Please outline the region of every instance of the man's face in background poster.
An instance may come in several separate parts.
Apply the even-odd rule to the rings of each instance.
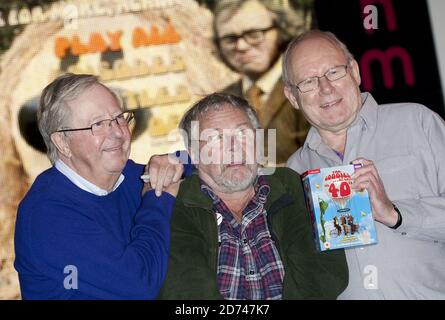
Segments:
[[[266,7],[256,0],[250,0],[245,2],[231,14],[231,10],[216,12],[215,21],[216,36],[221,53],[229,65],[238,72],[254,79],[259,77],[271,67],[279,55],[280,37],[278,28],[275,26],[272,13]]]

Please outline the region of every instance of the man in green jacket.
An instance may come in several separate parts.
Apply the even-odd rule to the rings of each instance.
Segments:
[[[277,168],[273,174],[262,174],[258,164],[255,132],[259,127],[257,115],[244,99],[226,94],[217,93],[208,96],[196,103],[184,116],[180,125],[185,134],[187,149],[198,171],[182,183],[177,198],[171,223],[171,247],[167,276],[159,298],[164,299],[245,299],[252,300],[275,299],[335,299],[348,285],[348,273],[344,252],[340,250],[326,253],[316,252],[311,229],[311,223],[306,208],[299,176],[288,168]]]

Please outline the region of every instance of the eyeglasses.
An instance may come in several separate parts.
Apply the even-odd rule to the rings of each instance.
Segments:
[[[56,132],[63,132],[76,131],[91,130],[91,133],[96,136],[105,135],[111,131],[112,122],[115,121],[119,126],[124,127],[128,126],[128,125],[134,117],[133,111],[125,111],[115,117],[116,118],[102,120],[94,123],[89,127],[82,128],[68,129],[62,129],[54,131]]]
[[[230,49],[235,48],[238,41],[241,37],[245,41],[252,46],[256,45],[260,43],[264,40],[265,33],[277,27],[274,25],[266,28],[259,29],[255,29],[247,30],[240,34],[230,34],[222,37],[218,39],[220,46]]]
[[[317,89],[319,86],[319,80],[324,77],[331,82],[338,80],[342,78],[346,75],[347,71],[348,65],[340,65],[332,68],[327,71],[324,75],[311,77],[304,80],[293,86],[297,87],[301,93],[305,93]]]

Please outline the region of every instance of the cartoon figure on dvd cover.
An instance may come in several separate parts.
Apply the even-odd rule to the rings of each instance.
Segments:
[[[352,183],[351,176],[354,172],[354,165],[334,167],[309,170],[302,175],[303,185],[305,193],[307,207],[311,217],[315,243],[318,250],[323,251],[375,244],[377,243],[377,237],[374,222],[372,215],[368,192],[364,190],[355,193],[351,186]]]

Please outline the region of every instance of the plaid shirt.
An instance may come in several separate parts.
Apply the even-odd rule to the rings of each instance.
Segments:
[[[264,207],[270,188],[264,177],[259,176],[255,183],[255,195],[243,211],[241,224],[239,224],[221,199],[201,180],[201,190],[213,199],[213,210],[216,216],[218,224],[219,250],[217,280],[220,293],[225,299],[238,300],[244,299],[253,300],[281,299],[284,274],[284,267],[267,225],[267,213]]]

